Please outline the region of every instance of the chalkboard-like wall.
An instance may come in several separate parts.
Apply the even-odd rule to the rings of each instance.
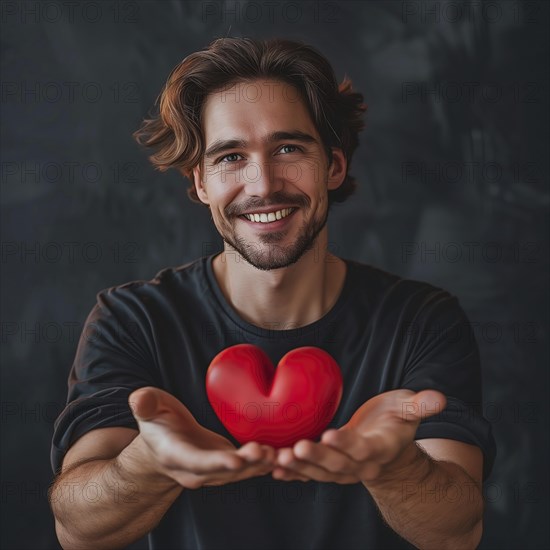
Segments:
[[[408,1],[212,2],[91,1],[82,3],[5,1],[1,5],[2,43],[1,77],[2,321],[1,419],[2,435],[2,549],[59,548],[46,495],[52,476],[48,457],[53,421],[65,403],[67,378],[82,325],[100,289],[132,280],[152,278],[162,267],[183,264],[222,247],[206,209],[187,200],[187,182],[174,172],[156,173],[130,136],[152,105],[174,64],[219,36],[286,37],[310,42],[328,57],[341,80],[347,74],[368,102],[367,124],[351,168],[361,184],[354,198],[333,208],[329,222],[330,248],[338,255],[366,262],[407,277],[428,281],[456,293],[473,324],[483,361],[485,415],[492,421],[499,451],[494,470],[483,491],[487,502],[482,549],[548,548],[548,253],[548,3],[543,1],[514,2]]]

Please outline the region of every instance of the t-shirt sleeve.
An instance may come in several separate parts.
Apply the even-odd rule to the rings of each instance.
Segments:
[[[421,422],[416,434],[416,439],[433,438],[446,438],[476,445],[482,450],[484,458],[483,471],[483,480],[487,479],[492,469],[496,454],[496,447],[489,421],[483,416],[482,395],[482,382],[479,350],[470,322],[455,297],[442,290],[436,289],[426,295],[414,318],[405,328],[406,340],[408,344],[407,359],[402,387],[416,391],[427,389],[434,389],[442,392],[447,397],[447,407],[440,413],[427,418]]]
[[[88,316],[81,333],[75,357],[68,379],[68,394],[66,406],[55,421],[50,457],[53,473],[58,472],[65,454],[69,448],[79,437],[96,428],[121,427],[139,429],[128,403],[128,397],[136,389],[146,386],[159,386],[156,380],[148,318],[143,304],[133,292],[130,284],[101,291],[97,295],[97,302]]]

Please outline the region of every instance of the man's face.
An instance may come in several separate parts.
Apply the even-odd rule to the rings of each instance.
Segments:
[[[330,167],[320,138],[305,106],[294,87],[282,82],[270,80],[257,80],[250,82],[240,83],[208,97],[203,108],[203,129],[205,141],[205,152],[202,171],[198,166],[194,170],[195,184],[199,198],[210,206],[212,218],[222,238],[253,266],[264,271],[286,267],[296,262],[313,245],[316,238],[326,224],[328,213],[328,190],[337,188],[343,181],[345,174],[345,159],[340,149],[333,149],[334,160]]]

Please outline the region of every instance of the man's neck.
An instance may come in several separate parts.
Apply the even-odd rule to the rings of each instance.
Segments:
[[[342,260],[326,251],[326,239],[321,238],[313,248],[309,250],[295,263],[285,268],[267,271],[259,270],[248,263],[234,250],[226,250],[215,257],[213,261],[213,270],[219,286],[226,299],[244,320],[259,327],[274,330],[286,330],[301,327],[312,323],[323,317],[335,304],[343,288],[346,275],[346,263]]]

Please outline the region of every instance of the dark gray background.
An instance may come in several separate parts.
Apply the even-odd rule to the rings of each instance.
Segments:
[[[53,423],[66,398],[66,381],[82,325],[100,289],[132,280],[152,278],[162,267],[185,263],[222,247],[206,210],[186,199],[187,182],[175,173],[155,173],[131,137],[176,63],[219,36],[290,37],[311,43],[330,59],[340,80],[347,73],[368,102],[367,126],[351,168],[361,184],[357,195],[332,210],[329,226],[330,249],[338,255],[370,263],[401,275],[431,282],[456,293],[474,325],[483,358],[485,414],[493,423],[499,453],[492,476],[485,485],[486,517],[482,548],[548,548],[548,296],[546,288],[548,273],[548,2],[331,2],[87,2],[71,8],[66,2],[2,2],[2,416],[2,549],[58,548],[45,492],[52,479],[48,455]]]

